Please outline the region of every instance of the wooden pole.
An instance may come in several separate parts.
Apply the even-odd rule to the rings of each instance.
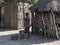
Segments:
[[[52,15],[50,13],[50,24],[51,32],[50,32],[53,36],[53,24]]]
[[[32,25],[32,33],[34,33],[34,20],[33,22],[34,18],[34,12],[31,11],[32,17],[31,21]]]
[[[53,21],[56,33],[57,40],[58,38],[59,40],[58,32],[55,20],[55,16],[52,10],[51,11],[53,17]]]
[[[44,19],[43,15],[43,11],[42,13],[42,18],[44,30],[43,31],[45,32],[43,32],[46,37],[46,31]]]

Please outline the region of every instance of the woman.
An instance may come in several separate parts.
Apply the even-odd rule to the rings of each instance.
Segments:
[[[26,19],[25,17],[24,21],[25,33],[25,39],[30,37],[30,30],[29,32],[30,24],[29,13],[26,13]]]

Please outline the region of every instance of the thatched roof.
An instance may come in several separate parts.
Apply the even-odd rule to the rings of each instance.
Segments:
[[[54,11],[60,11],[60,0],[39,0],[38,2],[31,7],[29,9],[33,11],[37,10],[38,11],[47,11],[52,9]]]

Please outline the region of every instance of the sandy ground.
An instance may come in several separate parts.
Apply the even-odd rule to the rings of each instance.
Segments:
[[[17,39],[19,40],[11,40],[10,37],[11,39],[11,34],[19,33],[18,32],[18,30],[13,30],[9,31],[0,31],[0,45],[60,45],[60,40],[52,39],[45,37],[33,35],[31,35],[31,38],[26,40],[22,39],[24,40]]]

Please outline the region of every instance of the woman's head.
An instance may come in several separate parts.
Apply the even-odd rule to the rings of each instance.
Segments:
[[[29,15],[29,13],[26,13],[27,18]]]

